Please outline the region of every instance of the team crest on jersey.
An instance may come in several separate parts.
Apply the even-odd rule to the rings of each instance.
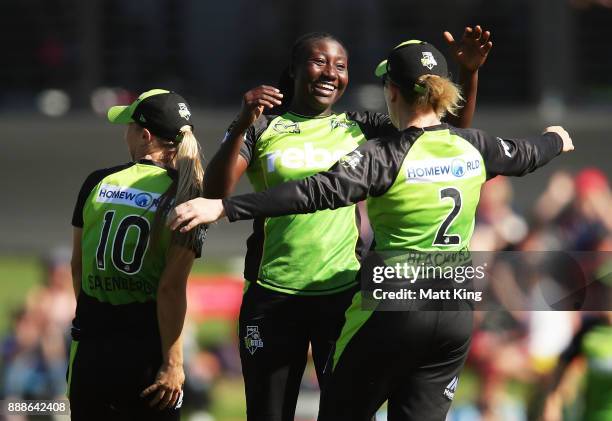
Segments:
[[[281,119],[274,124],[273,128],[276,132],[280,133],[284,133],[299,134],[300,130],[298,123],[288,120]]]
[[[458,383],[458,378],[456,375],[446,387],[443,393],[443,395],[447,398],[452,401],[454,398],[456,390]]]
[[[180,116],[185,119],[188,120],[190,119],[191,115],[190,111],[185,103],[178,103],[179,110],[178,111]]]
[[[246,335],[244,339],[245,348],[253,355],[259,348],[263,348],[264,344],[259,331],[258,326],[247,326],[247,331]]]
[[[332,128],[332,130],[340,127],[346,129],[356,126],[356,122],[348,120],[342,120],[335,118],[334,118],[330,120],[331,130]]]
[[[361,162],[362,157],[363,159],[363,155],[360,151],[356,150],[352,152],[339,159],[340,166],[341,165],[346,168],[350,168],[354,170]]]
[[[421,62],[423,66],[428,68],[430,71],[435,65],[436,67],[437,63],[431,52],[423,52],[423,57],[421,58]]]

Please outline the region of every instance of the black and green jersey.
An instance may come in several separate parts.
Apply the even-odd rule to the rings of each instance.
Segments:
[[[593,319],[585,322],[568,347],[559,358],[567,364],[576,357],[582,356],[586,359],[587,365],[586,383],[584,405],[584,413],[581,419],[588,421],[607,421],[612,419],[612,326],[606,323],[605,320]]]
[[[549,133],[530,139],[505,139],[492,137],[479,130],[454,128],[445,124],[424,128],[412,127],[394,135],[369,141],[344,157],[330,170],[256,194],[238,196],[223,200],[229,220],[248,219],[253,217],[308,213],[323,209],[336,209],[368,198],[368,212],[374,233],[375,249],[379,251],[400,250],[436,250],[455,251],[467,249],[474,227],[475,214],[481,186],[487,179],[499,174],[521,176],[545,164],[561,152],[562,142],[558,135]]]
[[[359,267],[358,255],[359,237],[356,208],[350,207],[336,211],[325,210],[309,215],[299,215],[255,219],[254,232],[247,242],[248,249],[245,266],[245,278],[250,281],[256,281],[264,287],[291,294],[327,294],[342,291],[355,284],[355,275]],[[316,118],[302,116],[289,112],[282,115],[264,115],[246,132],[240,154],[248,161],[247,175],[255,191],[259,192],[287,181],[298,180],[330,168],[338,159],[362,144],[369,138],[381,136],[395,131],[386,115],[371,113],[345,113]]]
[[[75,326],[91,335],[106,330],[122,330],[129,326],[140,329],[157,329],[155,302],[159,280],[166,265],[166,253],[170,243],[171,233],[166,227],[161,228],[156,242],[151,241],[151,232],[160,198],[168,189],[176,176],[176,171],[158,166],[147,159],[93,172],[85,181],[80,191],[74,211],[72,225],[82,229],[82,274],[81,293],[78,300]],[[198,256],[201,250],[202,234],[201,229],[195,252]]]

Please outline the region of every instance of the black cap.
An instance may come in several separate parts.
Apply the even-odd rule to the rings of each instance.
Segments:
[[[110,108],[108,112],[108,118],[110,122],[123,124],[134,122],[147,129],[160,138],[167,140],[178,141],[182,141],[182,134],[180,130],[183,126],[188,125],[193,129],[193,125],[190,121],[191,117],[190,107],[184,98],[175,92],[159,89],[153,89],[142,94],[130,106],[115,106]]]
[[[410,40],[402,43],[395,47],[389,54],[387,59],[382,61],[376,68],[375,73],[376,77],[387,77],[394,83],[403,88],[409,88],[413,86],[415,90],[419,91],[421,86],[416,83],[417,79],[424,75],[435,75],[443,77],[448,77],[447,63],[445,58],[432,44],[417,40]]]

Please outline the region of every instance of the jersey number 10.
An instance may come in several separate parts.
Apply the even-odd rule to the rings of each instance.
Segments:
[[[147,249],[149,241],[150,226],[148,220],[138,215],[128,215],[121,220],[115,232],[114,238],[112,241],[112,249],[111,260],[116,269],[127,274],[131,275],[140,271],[145,253]],[[115,215],[115,211],[107,211],[104,215],[104,222],[96,254],[97,268],[104,271],[106,264],[106,249],[113,220]],[[135,248],[132,252],[132,257],[131,261],[124,260],[126,242],[125,242],[128,232],[132,227],[138,229],[138,236]]]

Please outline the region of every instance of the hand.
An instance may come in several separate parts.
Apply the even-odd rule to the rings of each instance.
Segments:
[[[461,41],[457,43],[450,32],[445,31],[443,36],[451,49],[452,53],[456,60],[463,69],[473,73],[477,71],[485,62],[490,51],[493,45],[489,40],[491,35],[489,31],[484,31],[478,24],[475,28],[470,27],[466,27]]]
[[[238,119],[240,127],[244,131],[258,119],[266,108],[270,109],[281,104],[281,100],[283,96],[278,89],[270,86],[262,85],[248,91],[244,94],[242,106]]]
[[[173,231],[181,227],[179,232],[184,233],[189,231],[201,224],[206,224],[214,222],[226,215],[224,210],[221,199],[212,199],[196,198],[181,204],[173,209],[168,218],[167,224]]]
[[[547,133],[549,132],[556,133],[562,138],[563,144],[562,152],[568,152],[574,150],[574,146],[571,138],[568,133],[563,127],[559,126],[552,126],[546,128],[543,133]]]
[[[156,406],[158,410],[163,410],[167,408],[174,408],[181,397],[183,384],[185,380],[185,376],[182,364],[176,365],[171,365],[164,363],[160,368],[157,374],[154,384],[143,390],[140,396],[145,397],[156,391],[158,391],[149,404],[152,408]]]

